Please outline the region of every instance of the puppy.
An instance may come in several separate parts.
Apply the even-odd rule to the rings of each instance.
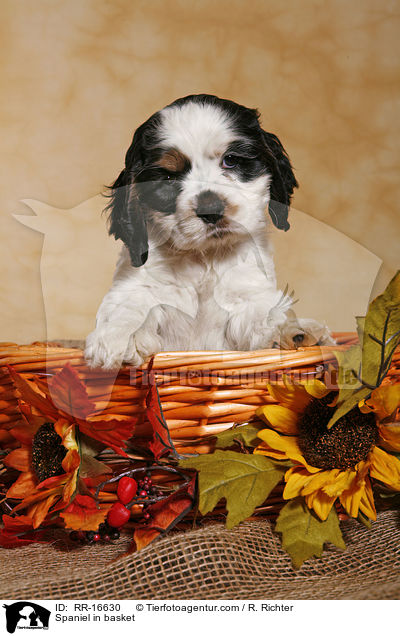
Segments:
[[[313,344],[334,344],[327,328],[312,320],[297,320],[291,306],[293,299],[277,289],[270,238],[268,212],[274,226],[285,231],[289,229],[288,212],[291,196],[297,184],[290,161],[279,139],[261,128],[257,111],[211,95],[192,95],[177,100],[152,116],[137,129],[126,155],[124,168],[112,186],[109,206],[110,234],[124,243],[110,290],[103,299],[97,315],[96,329],[87,337],[85,356],[91,366],[109,369],[120,366],[123,360],[137,366],[151,355],[164,350],[251,350],[276,346],[287,348]]]

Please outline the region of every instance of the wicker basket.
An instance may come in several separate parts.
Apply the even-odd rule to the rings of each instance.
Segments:
[[[264,519],[274,520],[283,503],[282,484],[274,489],[263,506],[257,508],[252,518],[233,530],[225,530],[219,522],[225,515],[223,502],[201,520],[202,529],[191,530],[192,524],[201,522],[191,514],[172,533],[137,553],[109,563],[126,549],[131,538],[126,533],[116,545],[80,547],[74,551],[64,532],[56,529],[50,546],[32,545],[19,549],[19,565],[16,571],[13,551],[3,552],[0,597],[5,598],[141,598],[165,599],[262,598],[278,599],[285,598],[397,598],[399,589],[398,512],[386,511],[379,514],[379,532],[370,533],[354,520],[343,522],[348,550],[344,553],[332,547],[319,559],[306,563],[300,573],[292,569],[289,556],[281,549],[278,538]],[[269,350],[248,352],[165,352],[154,357],[154,368],[161,402],[170,433],[178,452],[206,453],[213,450],[214,435],[235,425],[249,421],[259,405],[274,402],[267,388],[267,382],[279,380],[283,373],[299,378],[319,377],[328,382],[334,379],[335,349],[344,350],[358,340],[354,334],[334,334],[339,346],[288,351]],[[143,416],[148,389],[147,364],[138,370],[126,365],[118,373],[88,369],[81,349],[43,343],[22,346],[3,342],[0,346],[0,427],[6,431],[16,425],[21,417],[18,402],[18,395],[7,369],[7,364],[38,386],[68,363],[76,369],[95,405],[91,419],[139,417],[134,436],[144,438],[149,434]],[[388,377],[391,382],[400,382],[400,352],[399,348],[393,357]]]
[[[345,349],[358,340],[353,333],[336,333],[337,347],[311,347],[288,351],[274,349],[246,352],[222,351],[184,352],[166,352],[155,355],[153,366],[163,410],[173,442],[179,452],[208,453],[213,447],[213,436],[235,425],[250,421],[259,405],[274,402],[268,392],[267,383],[279,380],[283,373],[299,379],[317,377],[331,382],[331,369],[335,362],[334,350]],[[146,367],[135,368],[125,365],[117,372],[89,369],[85,363],[82,350],[78,348],[66,348],[60,345],[41,343],[20,346],[13,343],[0,343],[0,422],[4,428],[11,428],[20,417],[17,395],[6,367],[11,365],[28,379],[35,379],[39,384],[68,363],[75,368],[86,385],[89,396],[95,404],[95,410],[90,419],[96,419],[139,417],[135,432],[135,438],[145,439],[151,434],[141,417],[144,411],[144,399],[148,389]],[[389,375],[390,381],[398,381],[400,372],[400,349],[394,355]]]

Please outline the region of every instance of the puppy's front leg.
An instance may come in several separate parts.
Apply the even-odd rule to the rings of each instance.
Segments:
[[[294,311],[290,309],[287,313],[285,322],[279,326],[276,337],[276,346],[282,349],[293,349],[305,346],[326,346],[336,344],[327,326],[313,319],[298,319]]]
[[[326,345],[334,345],[335,343],[328,328],[315,320],[309,319],[297,319],[295,312],[280,302],[269,308],[267,303],[262,301],[249,303],[246,308],[232,315],[229,319],[226,332],[227,346],[232,349],[249,350],[255,350],[275,347],[283,349],[296,349],[301,346]],[[288,301],[290,307],[290,299]]]
[[[235,350],[252,350],[270,348],[274,346],[280,327],[286,322],[286,311],[291,302],[290,298],[282,302],[283,296],[281,292],[270,292],[267,298],[265,295],[250,298],[244,303],[240,303],[231,314],[228,320],[225,336],[226,336],[226,347]]]
[[[104,298],[97,315],[96,328],[86,339],[85,357],[90,367],[101,367],[105,369],[119,368],[123,362],[128,362],[135,366],[139,366],[146,358],[159,350],[160,344],[155,325],[153,330],[146,320],[152,308],[151,295],[146,294],[146,290],[139,287],[129,292],[113,287]],[[147,330],[140,329],[146,323]]]

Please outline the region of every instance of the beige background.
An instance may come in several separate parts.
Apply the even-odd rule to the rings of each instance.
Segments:
[[[93,326],[97,305],[110,282],[117,245],[106,237],[100,192],[117,176],[134,129],[152,113],[181,95],[206,91],[260,109],[265,128],[278,134],[289,153],[301,186],[294,196],[291,233],[277,236],[279,281],[295,289],[300,314],[321,318],[336,329],[353,329],[352,314],[364,312],[368,296],[382,288],[398,266],[399,221],[399,131],[400,3],[395,1],[289,0],[285,3],[269,0],[232,1],[126,0],[2,0],[0,5],[1,77],[1,140],[0,211],[2,224],[0,340],[26,341],[48,337],[83,337]],[[39,216],[25,227],[12,214],[33,215],[33,209]],[[372,291],[375,274],[382,260],[380,278]],[[40,259],[43,245],[42,273],[43,294],[40,273]]]

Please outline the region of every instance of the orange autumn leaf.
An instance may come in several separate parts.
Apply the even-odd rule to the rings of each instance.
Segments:
[[[45,519],[50,509],[57,499],[58,499],[59,495],[58,493],[54,493],[45,498],[38,502],[32,506],[29,511],[29,515],[32,519],[33,523],[33,528],[36,529],[40,526]]]
[[[31,470],[22,473],[18,479],[8,492],[6,496],[10,497],[10,493],[16,495],[18,493],[22,501],[14,508],[14,512],[21,510],[45,500],[49,498],[51,501],[49,508],[56,500],[61,499],[63,506],[67,505],[75,491],[77,486],[78,475],[78,471],[80,464],[80,456],[77,450],[73,448],[67,452],[62,463],[62,467],[65,472],[48,478],[39,483]],[[12,489],[18,486],[18,492],[13,492]],[[47,504],[43,503],[43,507]]]
[[[20,395],[20,398],[30,406],[35,408],[45,417],[53,421],[58,420],[58,413],[52,402],[42,395],[36,390],[34,389],[32,384],[15,371],[10,365],[8,370]]]
[[[72,530],[93,531],[97,530],[98,526],[104,521],[111,504],[100,504],[100,507],[98,508],[94,499],[86,495],[81,495],[77,494],[74,500],[60,515],[64,520],[66,526]]]
[[[23,499],[26,495],[28,493],[32,491],[36,488],[37,479],[33,471],[29,471],[21,473],[15,482],[10,487],[7,492],[7,498],[14,499]]]
[[[26,472],[30,470],[31,466],[31,455],[29,447],[21,447],[13,450],[4,457],[3,461],[4,465],[8,467],[13,468],[21,472]]]
[[[62,493],[62,485],[58,485],[50,489],[45,489],[41,490],[37,487],[26,496],[18,505],[13,508],[13,512],[18,512],[21,510],[26,508],[31,505],[44,500],[49,497],[53,497],[53,495],[58,495],[59,497]]]
[[[134,540],[137,552],[148,545],[157,538],[160,534],[160,530],[155,528],[147,527],[149,528],[139,528],[135,530],[134,535]]]
[[[75,429],[74,424],[65,419],[61,418],[54,423],[54,429],[57,434],[61,437],[61,442],[64,447],[69,450],[78,450],[78,446],[75,433]]]

